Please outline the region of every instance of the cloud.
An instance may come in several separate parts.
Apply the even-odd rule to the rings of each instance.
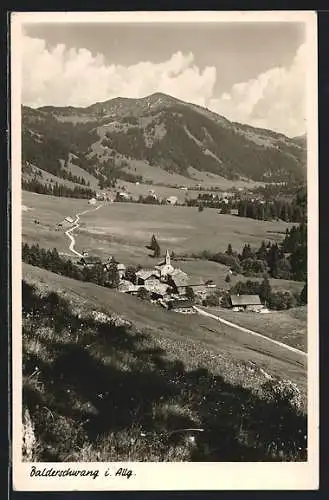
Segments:
[[[164,92],[179,98],[203,105],[212,97],[216,78],[216,67],[206,67],[202,72],[194,63],[194,57],[192,53],[186,54],[179,52],[173,54],[169,60],[157,64],[146,61],[129,66],[115,65],[106,63],[104,56],[100,54],[95,56],[87,49],[68,49],[63,44],[49,49],[44,40],[24,36],[23,47],[23,86],[22,99],[24,104],[35,107],[43,105],[63,105],[84,106],[120,96],[137,98],[146,96],[154,92]]]
[[[305,132],[305,122],[304,118],[305,46],[300,47],[290,67],[274,68],[248,81],[238,83],[219,97],[214,95],[217,73],[215,66],[208,66],[202,69],[197,66],[192,53],[184,54],[179,51],[173,54],[170,59],[159,63],[145,61],[128,66],[109,64],[102,54],[93,55],[89,50],[82,48],[76,49],[60,44],[54,47],[47,47],[45,40],[23,36],[22,100],[25,105],[36,107],[46,105],[71,106],[85,106],[120,96],[138,98],[157,92],[163,92],[192,103],[207,107],[232,120],[272,129],[291,135],[297,135]]]
[[[210,99],[209,107],[231,120],[250,124],[256,127],[267,128],[293,136],[303,134],[306,128],[305,120],[306,114],[306,87],[306,45],[302,45],[298,50],[290,66],[273,68],[251,80],[233,85],[230,91],[225,93],[218,99]]]

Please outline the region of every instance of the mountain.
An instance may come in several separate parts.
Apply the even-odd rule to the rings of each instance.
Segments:
[[[120,97],[86,107],[60,107],[48,106],[35,109],[22,106],[22,138],[23,164],[31,163],[57,176],[65,160],[69,159],[90,173],[108,178],[115,172],[121,177],[131,161],[136,161],[187,177],[191,177],[191,171],[208,172],[232,179],[245,178],[257,181],[273,181],[302,180],[306,174],[306,140],[291,139],[282,134],[233,122],[205,108],[159,93],[144,98],[136,99]]]
[[[304,135],[297,136],[292,138],[292,141],[298,145],[306,149],[307,147],[307,139],[306,134],[302,134]]]

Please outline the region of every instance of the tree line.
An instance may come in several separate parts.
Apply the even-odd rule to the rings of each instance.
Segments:
[[[300,294],[299,292],[292,293],[288,291],[272,290],[269,279],[265,276],[262,282],[247,280],[246,282],[238,281],[230,290],[229,295],[235,295],[254,294],[259,296],[263,304],[265,304],[270,310],[283,310],[307,304],[307,284],[306,282]],[[222,305],[230,308],[230,304],[228,294],[225,294],[222,299]]]
[[[34,244],[30,246],[25,242],[22,246],[22,260],[26,263],[35,266],[40,267],[60,275],[66,276],[81,281],[87,281],[102,286],[113,288],[118,287],[120,279],[116,261],[114,259],[105,266],[100,260],[91,266],[86,266],[75,264],[72,260],[61,257],[56,248],[50,249],[46,249],[40,248],[38,244]]]
[[[75,186],[72,188],[64,185],[57,182],[53,183],[42,183],[35,177],[29,180],[22,179],[21,185],[23,190],[33,192],[40,194],[45,194],[60,197],[78,198],[89,199],[96,196],[95,191],[89,188],[80,186]]]
[[[203,259],[216,262],[224,265],[230,268],[233,273],[242,274],[249,277],[254,276],[261,276],[267,272],[271,278],[289,279],[299,281],[307,281],[307,223],[302,223],[298,226],[294,226],[290,229],[287,228],[284,240],[279,244],[276,242],[267,242],[263,241],[258,249],[251,248],[250,244],[246,243],[243,247],[241,252],[234,251],[230,243],[225,252],[212,252],[207,250],[197,253],[192,253],[190,257]],[[190,255],[181,255],[181,257],[188,257]]]

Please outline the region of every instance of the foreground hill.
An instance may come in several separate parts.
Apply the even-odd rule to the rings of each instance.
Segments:
[[[296,353],[289,351],[258,338],[246,337],[246,335],[228,326],[224,327],[214,320],[196,315],[181,315],[163,310],[158,306],[131,296],[90,283],[78,281],[23,263],[23,277],[28,283],[37,285],[43,293],[51,291],[58,292],[80,309],[79,304],[83,304],[84,309],[102,311],[108,314],[116,314],[133,324],[136,328],[152,335],[159,342],[174,341],[177,350],[181,346],[189,363],[199,364],[203,352],[209,362],[214,354],[220,357],[225,354],[226,359],[244,362],[252,361],[274,376],[280,376],[293,381],[304,391],[306,387],[306,358]],[[195,348],[199,354],[191,355]]]
[[[118,98],[84,108],[46,106],[38,109],[22,108],[23,162],[28,162],[56,175],[61,168],[59,160],[69,160],[92,174],[107,180],[116,175],[123,179],[133,179],[135,162],[177,174],[191,179],[195,173],[206,172],[230,179],[251,179],[255,181],[276,182],[305,179],[306,153],[305,141],[298,141],[271,131],[231,122],[223,117],[202,107],[187,103],[163,94],[154,94],[141,99]]]
[[[223,331],[213,320],[167,313],[152,305],[88,283],[77,282],[34,267],[23,265],[23,398],[26,431],[34,427],[35,437],[30,455],[36,460],[51,461],[212,461],[306,460],[306,417],[304,411],[305,368],[299,362],[265,351],[261,345],[251,347],[237,341],[229,330]],[[290,382],[272,378],[261,367],[265,364],[271,374],[277,372],[296,379],[301,390]]]

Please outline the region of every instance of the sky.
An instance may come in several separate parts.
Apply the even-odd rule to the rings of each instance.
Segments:
[[[305,100],[306,50],[304,24],[295,22],[215,23],[113,24],[67,24],[25,24],[23,28],[22,104],[34,107],[46,105],[67,106],[85,106],[117,97],[144,97],[155,92],[162,92],[186,101],[204,106],[231,120],[277,131],[292,137],[305,133]]]

